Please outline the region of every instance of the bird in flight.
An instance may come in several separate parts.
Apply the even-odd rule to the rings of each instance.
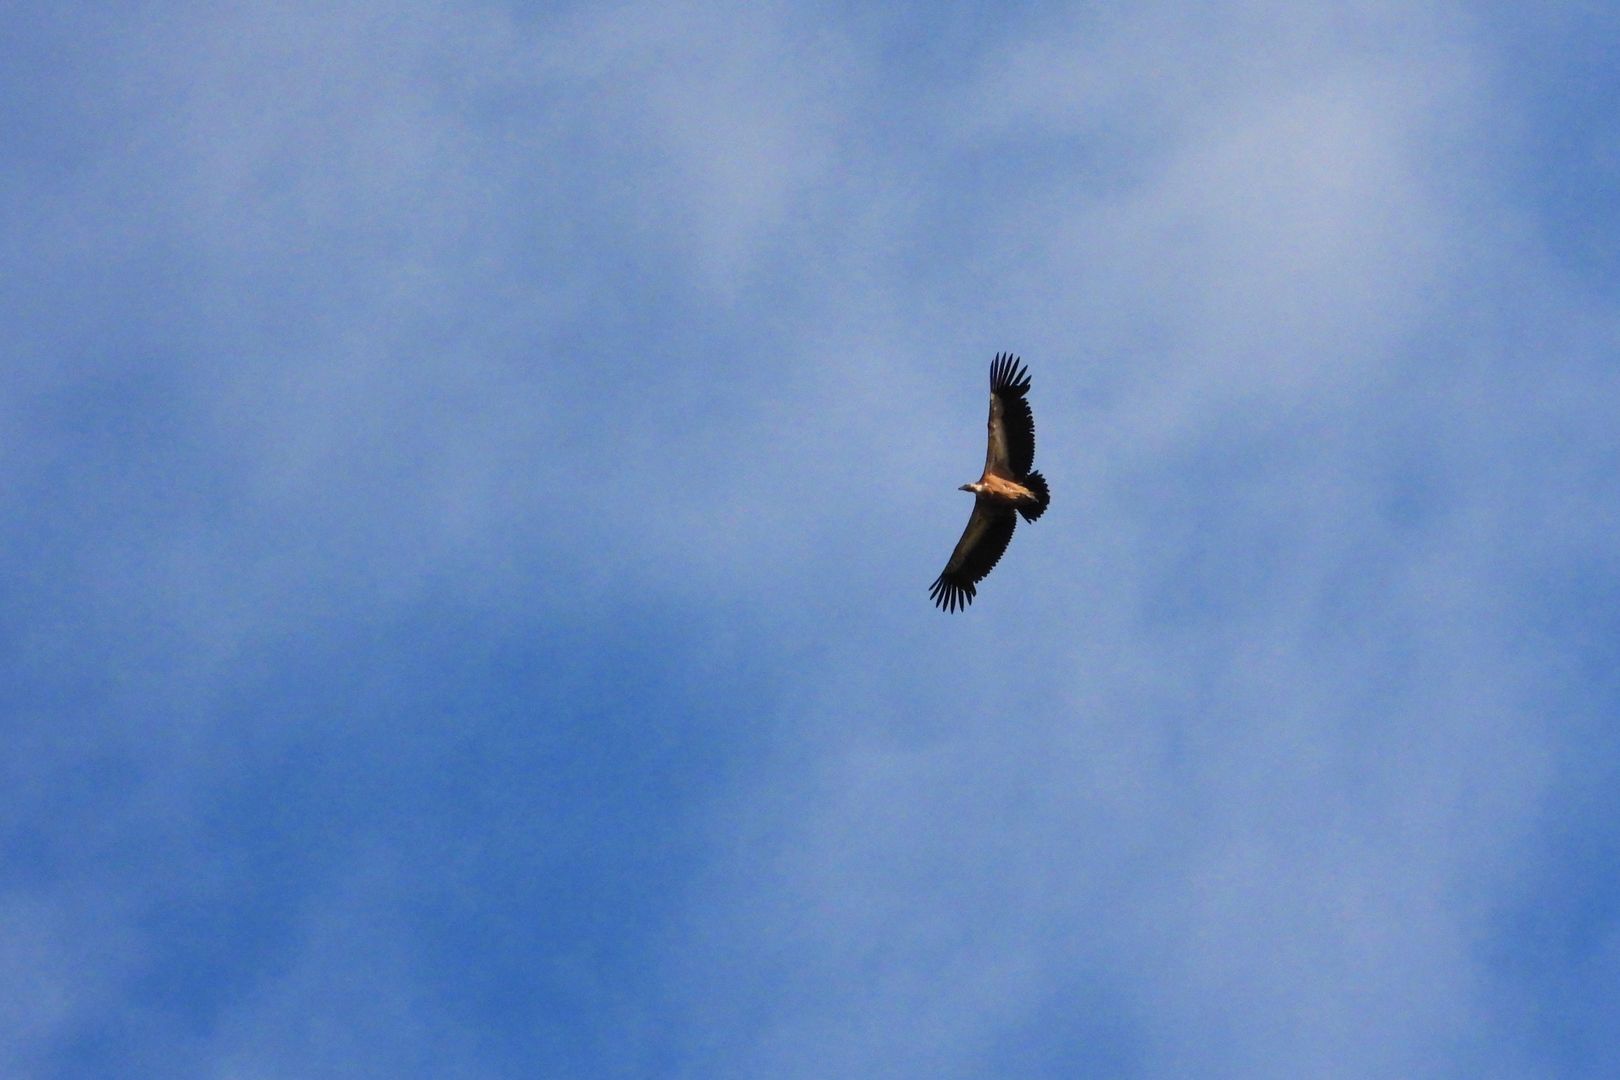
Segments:
[[[991,365],[987,456],[980,480],[962,485],[959,490],[975,493],[975,505],[965,529],[943,571],[930,587],[930,596],[943,611],[965,609],[975,597],[977,584],[994,568],[1011,540],[1019,514],[1031,523],[1038,519],[1051,501],[1045,477],[1032,469],[1034,450],[1034,422],[1026,396],[1031,384],[1026,368],[1010,353],[997,354]]]

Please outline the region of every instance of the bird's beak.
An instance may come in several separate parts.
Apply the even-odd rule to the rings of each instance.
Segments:
[[[961,491],[972,492],[972,487],[968,484],[963,484],[957,489]]]

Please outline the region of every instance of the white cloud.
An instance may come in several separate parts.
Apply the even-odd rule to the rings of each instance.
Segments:
[[[112,82],[151,78],[156,103],[29,242],[82,268],[97,229],[70,232],[65,255],[44,235],[80,201],[106,212],[126,171],[147,213],[113,213],[116,260],[173,257],[173,312],[143,327],[181,400],[179,449],[88,485],[126,514],[114,531],[83,530],[63,561],[81,597],[74,622],[148,632],[133,685],[184,704],[157,729],[104,731],[141,777],[108,817],[189,821],[246,751],[322,735],[308,717],[271,718],[247,735],[219,714],[220,688],[242,692],[283,649],[348,657],[352,639],[432,598],[487,613],[490,642],[556,614],[644,631],[640,619],[680,611],[721,679],[749,662],[769,667],[777,697],[751,706],[771,760],[713,780],[710,861],[692,876],[661,974],[696,1065],[741,1075],[993,1073],[1012,1035],[1111,1039],[1076,1049],[1164,1074],[1423,1075],[1454,1061],[1515,1072],[1522,1048],[1490,1027],[1501,992],[1478,943],[1525,888],[1520,858],[1562,747],[1539,722],[1545,655],[1513,633],[1523,566],[1555,567],[1602,551],[1615,519],[1602,433],[1615,387],[1592,374],[1613,336],[1529,246],[1479,136],[1498,110],[1448,12],[1364,5],[1346,17],[1243,4],[1192,18],[1174,6],[1004,28],[929,111],[856,29],[799,8],[625,5],[542,18],[428,8],[402,20],[356,5],[145,29]],[[476,1068],[487,1048],[416,984],[408,929],[387,901],[415,870],[383,856],[302,886],[298,936],[201,1042],[222,1075],[253,1076],[355,1061]],[[1020,535],[969,617],[941,618],[924,594],[968,510],[952,489],[978,466],[985,361],[1003,347],[1030,361],[1053,512]],[[33,945],[21,965],[49,989],[8,1024],[44,1046],[93,1007],[63,997],[67,932],[32,902],[8,909]],[[118,479],[172,469],[175,512],[140,513]],[[1537,376],[1516,371],[1523,325],[1553,310],[1560,325]],[[70,393],[96,361],[30,368],[29,394]],[[104,962],[98,986],[122,985],[137,961]],[[1069,1002],[1116,1017],[1100,1036]],[[38,647],[61,661],[80,646],[66,635]]]
[[[812,743],[733,806],[744,849],[765,851],[693,898],[704,941],[731,936],[736,971],[761,966],[795,993],[780,1020],[729,1064],[737,1074],[814,1075],[827,1060],[920,1075],[971,1071],[1026,1010],[1060,999],[1075,978],[1097,977],[1136,1007],[1126,1050],[1155,1075],[1424,1075],[1457,1063],[1515,1073],[1526,1061],[1489,1016],[1493,974],[1479,948],[1492,919],[1530,885],[1515,874],[1549,778],[1552,740],[1533,711],[1545,657],[1515,641],[1506,586],[1519,560],[1542,555],[1492,538],[1523,535],[1539,481],[1531,467],[1492,476],[1462,452],[1414,463],[1382,439],[1423,439],[1429,414],[1459,438],[1496,443],[1516,418],[1532,443],[1553,436],[1556,425],[1512,417],[1506,403],[1547,400],[1452,340],[1456,363],[1415,350],[1435,323],[1476,302],[1469,291],[1518,257],[1491,229],[1502,192],[1463,152],[1492,114],[1463,47],[1432,31],[1373,61],[1365,37],[1239,20],[1244,33],[1170,35],[1202,64],[1193,71],[1161,55],[1158,19],[1014,47],[977,82],[960,152],[1014,155],[1039,142],[1073,140],[1077,156],[1121,130],[1158,136],[1130,179],[1057,170],[985,194],[972,280],[1010,325],[1029,316],[1043,463],[1065,480],[1052,516],[1019,538],[967,627],[916,624],[897,654],[930,653],[833,686],[788,723]],[[834,672],[863,671],[860,633],[820,666]],[[1429,486],[1413,521],[1389,506],[1411,482]],[[1107,404],[1082,403],[1075,390],[1086,381],[1105,390]],[[809,760],[823,763],[808,791],[791,781]],[[1360,28],[1373,38],[1407,28],[1388,22]]]

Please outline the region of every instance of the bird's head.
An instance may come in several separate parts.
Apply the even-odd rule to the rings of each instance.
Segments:
[[[979,485],[972,483],[967,483],[960,486],[959,490],[973,493],[977,493],[979,489]]]

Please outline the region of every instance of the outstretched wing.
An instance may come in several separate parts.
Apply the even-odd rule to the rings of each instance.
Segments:
[[[942,610],[951,611],[969,606],[976,594],[976,586],[995,566],[1007,547],[1016,525],[1017,515],[1013,509],[976,500],[974,511],[945,568],[929,589],[931,597]]]
[[[1032,385],[1027,370],[1016,356],[1001,352],[993,361],[990,372],[991,390],[988,421],[988,440],[985,474],[995,473],[1009,479],[1022,480],[1032,468],[1035,444],[1032,412],[1025,396]]]

